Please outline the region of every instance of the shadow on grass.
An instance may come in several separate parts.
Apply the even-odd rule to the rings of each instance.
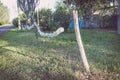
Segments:
[[[78,80],[75,76],[69,73],[63,72],[61,73],[44,73],[42,76],[41,80]]]
[[[7,72],[3,71],[5,70],[0,70],[0,80],[27,80],[22,76],[16,74],[18,73],[15,74]]]

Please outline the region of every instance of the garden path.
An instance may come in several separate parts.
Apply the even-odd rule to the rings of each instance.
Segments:
[[[9,24],[7,25],[0,26],[0,36],[1,36],[11,28],[12,28],[12,25]]]

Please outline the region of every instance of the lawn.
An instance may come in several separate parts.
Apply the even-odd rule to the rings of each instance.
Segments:
[[[82,79],[80,80],[85,80],[86,76],[85,70],[84,69],[79,51],[77,45],[74,32],[67,33],[63,33],[58,36],[54,38],[49,38],[41,37],[40,36],[38,40],[35,39],[35,34],[32,30],[27,32],[22,32],[15,28],[12,28],[11,30],[4,35],[0,37],[0,80],[77,80]],[[87,57],[90,66],[91,74],[92,72],[91,80],[120,80],[120,35],[119,35],[114,31],[110,30],[98,29],[82,29],[81,32],[83,42]]]

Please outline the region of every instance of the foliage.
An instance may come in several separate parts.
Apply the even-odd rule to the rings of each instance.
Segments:
[[[0,79],[3,80],[81,80],[85,80],[86,76],[85,77],[84,69],[82,65],[82,61],[80,57],[78,56],[80,56],[74,33],[66,33],[62,34],[58,37],[54,38],[45,38],[43,37],[39,38],[37,44],[35,38],[33,36],[33,31],[29,32],[20,32],[18,29],[14,28],[10,30],[10,31],[0,38]],[[112,31],[100,29],[91,29],[93,30],[82,29],[81,32],[84,45],[87,56],[90,63],[90,68],[92,72],[94,79],[91,80],[97,80],[98,78],[102,80],[119,80],[120,78],[119,74],[120,68],[120,53],[119,55],[120,49],[120,35],[117,35],[115,31]]]
[[[33,19],[35,9],[39,3],[39,0],[17,0],[17,4],[19,8],[20,6],[20,8],[24,13],[25,14],[27,19],[32,18]]]
[[[57,25],[64,27],[65,30],[67,30],[69,25],[70,16],[71,12],[70,13],[69,9],[66,8],[66,6],[58,4],[56,8],[56,10],[53,15],[54,19],[54,21],[55,21]]]
[[[20,19],[21,24],[22,23],[26,23],[25,20],[26,22],[26,17],[24,13],[19,15]],[[18,17],[17,17],[12,20],[12,24],[16,27],[18,27]]]
[[[117,22],[118,24],[117,19],[118,16],[116,15],[105,15],[103,16],[102,17],[102,24],[101,28],[105,28],[117,30]]]
[[[1,26],[3,24],[5,24],[9,22],[9,15],[8,8],[1,3],[1,0],[0,2],[0,22]]]
[[[35,13],[35,18],[37,21],[37,14],[39,14],[38,18],[39,20],[39,24],[44,31],[52,29],[53,26],[54,28],[54,25],[51,26],[51,22],[53,25],[52,19],[53,21],[52,12],[50,9],[41,9],[40,11],[36,12]]]
[[[117,8],[118,3],[117,5],[117,0],[64,0],[64,3],[71,5],[71,4],[75,6],[77,8],[81,10],[83,10],[84,14],[87,10],[89,13],[90,9],[89,11],[90,8],[94,13],[97,9],[98,10],[104,9],[102,10],[106,9],[110,9],[114,7],[115,8],[116,6]],[[110,7],[112,2],[113,6],[113,7]]]
[[[24,13],[19,15],[21,21],[27,20],[26,19],[26,17]]]
[[[12,24],[16,27],[18,27],[18,18],[14,18],[12,21]]]
[[[59,4],[58,6],[57,4],[57,7],[55,11],[53,12],[49,9],[41,9],[40,11],[36,12],[35,11],[35,16],[34,16],[37,21],[37,17],[39,17],[39,24],[44,31],[47,30],[55,30],[59,27],[64,27],[65,29],[65,31],[68,27],[69,22],[70,18],[70,11],[64,6]],[[36,15],[39,14],[39,16]]]
[[[80,15],[81,18],[82,16],[85,21],[87,20],[88,23],[90,23],[89,26],[93,23],[90,22],[92,18],[92,14],[97,11],[99,11],[101,15],[105,15],[107,12],[107,15],[109,11],[109,15],[111,13],[112,14],[116,14],[117,13],[117,9],[118,3],[117,5],[117,0],[64,0],[64,4],[65,3],[71,6],[71,5],[75,7],[78,11]],[[111,5],[112,3],[113,5],[114,6]]]

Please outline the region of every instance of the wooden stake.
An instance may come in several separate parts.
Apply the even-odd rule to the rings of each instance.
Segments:
[[[76,37],[79,49],[79,51],[80,51],[83,63],[86,70],[86,72],[90,73],[89,66],[86,56],[82,42],[79,28],[78,19],[78,14],[77,10],[73,10],[73,13],[74,25]]]

